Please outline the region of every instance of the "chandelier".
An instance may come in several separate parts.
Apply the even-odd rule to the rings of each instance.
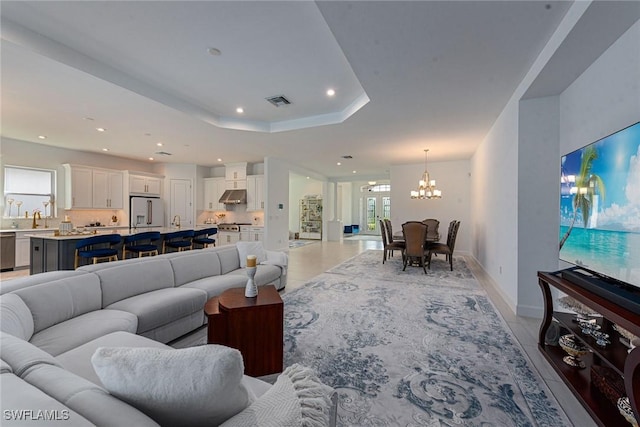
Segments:
[[[438,199],[442,197],[442,192],[436,188],[436,184],[435,180],[431,180],[429,174],[427,170],[427,154],[429,150],[425,148],[425,169],[421,178],[419,181],[418,188],[417,190],[412,190],[410,194],[412,199]]]

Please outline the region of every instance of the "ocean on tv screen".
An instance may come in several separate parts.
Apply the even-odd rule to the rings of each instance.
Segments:
[[[635,286],[640,287],[640,122],[639,122],[562,157],[560,193],[560,259]]]

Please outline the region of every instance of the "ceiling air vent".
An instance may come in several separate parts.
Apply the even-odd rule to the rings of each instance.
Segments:
[[[170,156],[173,154],[168,152],[163,151],[159,151],[154,153],[157,155]]]
[[[279,96],[275,96],[266,98],[266,100],[276,107],[277,107],[289,105],[292,103],[283,95],[277,95]]]

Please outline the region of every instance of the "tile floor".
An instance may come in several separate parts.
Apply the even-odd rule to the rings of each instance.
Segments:
[[[536,368],[562,407],[573,424],[578,427],[587,427],[596,426],[595,423],[539,352],[537,348],[537,336],[539,325],[539,320],[517,316],[513,313],[494,287],[491,280],[484,274],[482,269],[472,259],[466,258],[470,268],[480,283],[484,287],[493,303],[499,311]],[[303,285],[309,279],[354,256],[368,249],[382,249],[382,244],[379,238],[373,237],[369,241],[365,235],[357,238],[347,238],[342,242],[320,242],[291,249],[289,253],[289,264],[287,284],[285,292],[289,292]],[[28,269],[11,272],[0,273],[0,280],[7,280],[13,277],[28,275]]]

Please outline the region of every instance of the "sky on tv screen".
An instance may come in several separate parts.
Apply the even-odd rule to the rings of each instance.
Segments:
[[[580,209],[575,210],[573,205],[575,194],[569,189],[576,184],[570,183],[568,177],[579,176],[586,146],[562,157],[560,212],[560,240],[570,229],[570,234],[560,252],[560,258],[571,263],[583,266],[595,271],[640,287],[640,122],[591,144],[596,149],[597,157],[593,160],[590,173],[601,178],[604,188],[604,194],[599,194],[592,207],[586,227]]]

